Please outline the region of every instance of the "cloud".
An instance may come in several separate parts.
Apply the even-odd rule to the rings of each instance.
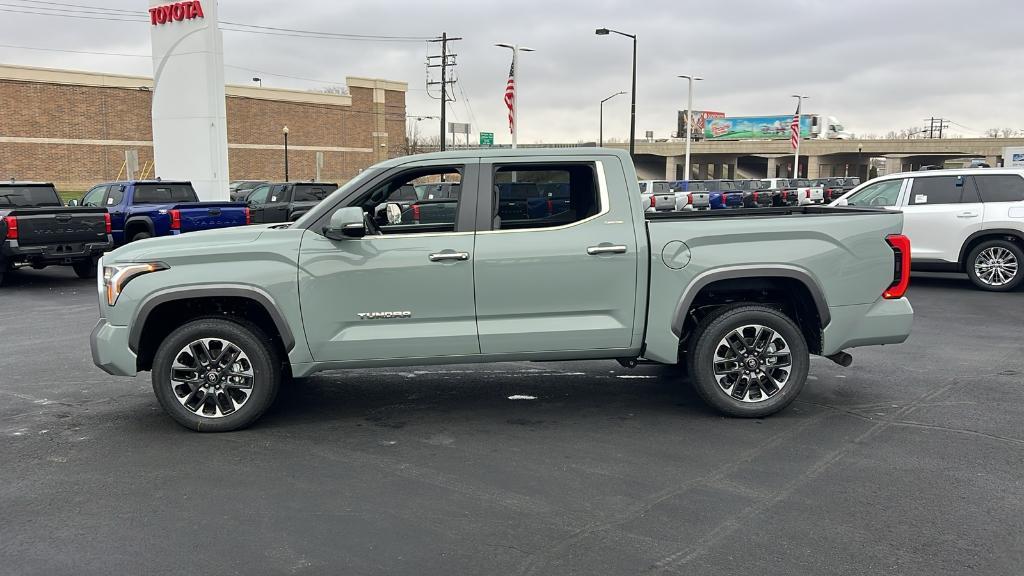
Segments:
[[[854,133],[880,133],[921,124],[924,117],[943,116],[979,132],[994,126],[1024,127],[1024,45],[1018,38],[1024,11],[1019,4],[990,0],[965,3],[949,0],[927,2],[867,0],[847,2],[801,0],[690,2],[659,0],[629,1],[439,1],[339,2],[329,1],[225,0],[220,4],[221,20],[262,25],[363,34],[430,36],[444,32],[465,38],[451,44],[458,56],[456,100],[449,108],[451,120],[473,121],[475,131],[493,131],[498,142],[509,141],[502,97],[509,64],[509,50],[493,47],[496,42],[520,43],[537,50],[520,56],[519,85],[520,141],[567,142],[597,139],[599,100],[617,91],[630,89],[631,41],[620,36],[596,36],[593,29],[606,26],[638,35],[637,133],[667,137],[675,128],[675,111],[685,106],[685,83],[678,75],[691,72],[707,78],[697,86],[695,108],[719,110],[731,114],[787,114],[793,110],[792,92],[810,94],[807,110],[838,116]],[[247,83],[253,75],[263,76],[264,85],[303,89],[343,81],[348,74],[409,81],[408,113],[436,116],[439,104],[424,91],[426,54],[437,47],[423,42],[353,42],[225,32],[225,63],[246,69],[228,68],[228,82]],[[148,25],[11,14],[0,19],[2,44],[148,54]],[[143,58],[47,53],[0,47],[2,62],[149,74],[151,63]],[[626,137],[629,123],[628,97],[619,97],[605,105],[605,135]],[[144,11],[138,0],[94,1],[90,4]],[[963,135],[979,135],[963,128]]]

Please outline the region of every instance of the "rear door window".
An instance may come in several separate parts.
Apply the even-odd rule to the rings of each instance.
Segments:
[[[982,202],[1013,202],[1024,201],[1024,178],[1011,174],[974,175],[974,180],[980,193]]]
[[[196,193],[190,184],[136,184],[133,200],[133,204],[150,204],[173,203],[195,202],[199,201]]]
[[[336,189],[336,187],[325,185],[295,185],[294,192],[294,202],[319,202]]]
[[[553,163],[498,165],[494,173],[494,192],[497,202],[492,228],[503,230],[560,226],[576,222],[597,214],[602,209],[594,164],[553,162]],[[652,187],[657,193],[657,182]]]
[[[931,177],[914,177],[908,205],[936,205],[978,202],[977,193],[972,186],[967,186],[966,177],[962,176],[935,176]]]

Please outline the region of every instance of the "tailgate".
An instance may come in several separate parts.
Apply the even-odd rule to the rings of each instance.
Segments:
[[[18,243],[23,246],[94,242],[107,242],[106,221],[106,209],[100,208],[40,208],[38,209],[21,209],[11,212],[10,216],[16,217],[18,225]]]
[[[178,211],[180,215],[180,232],[186,232],[246,225],[247,221],[247,207],[241,203],[210,203],[176,205],[173,209]]]
[[[675,193],[669,193],[667,194],[659,193],[653,195],[654,201],[654,209],[660,211],[671,211],[675,210]]]

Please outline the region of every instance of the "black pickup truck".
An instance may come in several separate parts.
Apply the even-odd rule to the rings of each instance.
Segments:
[[[296,220],[337,189],[338,185],[334,183],[314,182],[279,182],[277,183],[267,183],[256,187],[246,198],[252,217],[252,223],[262,223],[291,222]]]
[[[78,276],[85,278],[94,276],[96,272],[95,261],[103,252],[112,248],[111,221],[107,209],[100,207],[64,207],[54,185],[47,183],[5,182],[0,185],[0,283],[8,270],[26,266],[41,269],[49,265],[71,265]]]

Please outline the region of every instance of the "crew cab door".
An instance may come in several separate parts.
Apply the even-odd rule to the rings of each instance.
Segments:
[[[973,183],[965,176],[916,176],[910,179],[910,189],[906,195],[902,209],[904,216],[904,232],[911,240],[912,255],[915,260],[952,263],[958,262],[961,248],[970,235],[982,229],[983,219],[983,206]]]
[[[253,224],[264,223],[264,207],[268,199],[271,188],[271,185],[261,185],[251,192],[246,199],[250,212],[251,219]]]
[[[569,156],[535,158],[487,158],[481,160],[481,190],[491,190],[491,194],[480,194],[481,209],[477,217],[475,268],[478,328],[482,354],[587,351],[627,349],[632,345],[638,274],[638,248],[625,179],[616,157],[598,161]],[[531,214],[516,210],[507,212],[503,191],[514,189],[509,183],[520,183],[541,189],[553,185],[568,185],[569,198],[549,213]],[[609,185],[614,186],[614,202],[610,202]]]
[[[274,185],[271,190],[266,202],[261,206],[262,216],[261,222],[267,223],[286,222],[291,194],[292,185]]]
[[[381,360],[421,357],[457,356],[478,354],[473,273],[475,253],[473,223],[476,209],[477,161],[417,162],[415,166],[395,168],[367,182],[330,210],[304,233],[299,253],[299,291],[303,322],[311,353],[315,361]],[[365,211],[373,229],[363,238],[329,239],[320,232],[331,216],[341,206],[361,206]],[[442,181],[459,182],[466,191],[444,201],[417,199],[414,186]]]

